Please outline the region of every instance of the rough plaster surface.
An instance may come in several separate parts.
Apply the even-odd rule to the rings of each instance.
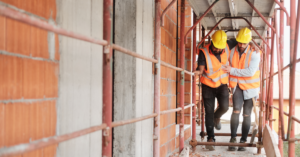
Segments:
[[[102,123],[102,46],[96,45],[75,39],[59,36],[60,45],[59,50],[61,59],[60,60],[59,96],[59,99],[57,107],[58,114],[57,125],[57,134],[60,135],[76,131],[100,124]],[[99,39],[102,39],[103,23],[102,19],[103,15],[103,0],[57,0],[58,15],[57,24],[62,28]],[[102,132],[98,131],[91,134],[79,137],[59,144],[57,156],[62,157],[84,157],[82,156],[88,157],[101,156],[101,151],[102,141],[101,137]]]
[[[114,121],[129,119],[146,115],[153,113],[153,85],[152,62],[144,61],[115,51],[114,58]],[[153,34],[154,2],[147,0],[115,0],[115,34],[114,32],[115,43],[138,53],[149,57],[153,57]],[[114,128],[113,137],[114,135],[113,146],[113,156],[117,157],[138,156],[153,156],[153,119],[147,120],[132,124]]]

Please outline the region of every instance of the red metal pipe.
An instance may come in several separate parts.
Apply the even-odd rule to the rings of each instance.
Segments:
[[[183,150],[184,146],[184,110],[181,110],[180,118],[180,122],[179,139],[179,152],[181,152]],[[184,36],[185,28],[185,0],[181,0],[181,6],[180,12],[181,10],[180,21],[180,36],[182,37]],[[185,69],[185,63],[184,65],[185,60],[184,55],[185,57],[185,47],[184,40],[180,40],[180,67],[183,69]],[[181,72],[180,89],[180,107],[183,108],[184,108],[184,74],[185,73]]]
[[[192,58],[193,63],[192,65],[193,71],[195,71],[197,67],[196,56],[196,26],[193,30],[193,52],[192,50],[193,56],[193,60]],[[196,106],[193,106],[192,121],[192,139],[196,140]],[[192,103],[195,104],[196,104],[196,77],[194,74],[193,78],[192,87]],[[193,17],[194,24],[196,21],[196,15],[194,12]]]
[[[0,157],[6,157],[11,156],[18,155],[36,150],[62,142],[78,137],[92,133],[96,131],[102,130],[108,127],[107,126],[106,124],[100,124],[102,125],[95,126],[85,129],[70,133],[58,136],[51,137],[47,138],[44,138],[40,140],[34,141],[30,143],[17,145],[15,146],[10,147],[6,147],[2,148],[2,151],[0,148]]]
[[[284,6],[283,0],[280,1],[282,2],[277,1],[279,0],[274,0],[278,5],[280,8],[281,12],[279,13],[282,13],[283,16],[279,16],[282,18],[283,21],[284,17],[284,12],[285,12],[287,20],[287,25],[290,26],[290,21],[289,23],[290,19],[289,14]]]
[[[197,142],[197,145],[206,145],[221,146],[236,146],[251,147],[256,147],[256,144],[244,143],[233,143],[217,142]]]
[[[281,71],[282,72],[289,68],[291,65],[292,64],[288,64],[288,65],[282,68]],[[299,63],[300,62],[300,58],[299,57],[296,61],[296,63]],[[273,76],[274,76],[278,74],[280,72],[277,72],[272,75]],[[263,80],[266,80],[268,78],[270,77],[268,77]]]
[[[200,103],[201,109],[201,133],[203,133],[201,136],[202,141],[204,138],[204,133],[205,119],[205,115],[204,106],[202,94],[202,88],[200,88],[199,93],[200,91],[199,95],[201,99]],[[205,30],[203,26],[202,33],[202,39],[205,35]],[[199,82],[200,86],[201,84],[200,78],[202,77],[199,77]],[[204,48],[204,41],[202,45]]]
[[[195,104],[188,104],[190,105],[186,105],[184,108],[184,110],[189,108],[195,106]]]
[[[249,0],[245,0],[251,7],[251,9],[252,7],[254,11],[255,9],[255,11],[262,19],[272,30],[274,33],[275,31],[275,30],[271,25],[265,18],[256,8]]]
[[[112,49],[117,50],[116,52],[121,52],[134,57],[142,59],[148,61],[155,63],[158,63],[158,60],[156,59],[152,59],[154,58],[144,56],[137,53],[128,49],[122,47],[115,44],[113,44],[111,45]]]
[[[282,57],[283,52],[282,49],[279,48],[279,44],[280,45],[282,46],[283,42],[282,40],[279,40],[278,26],[277,23],[277,10],[276,8],[274,12],[275,20],[276,37],[277,53],[277,57],[278,71],[279,75],[278,76],[279,94],[279,109],[280,107],[279,114],[279,121],[278,125],[280,129],[281,130],[279,130],[281,134],[280,135],[278,131],[278,135],[281,137],[280,139],[280,140],[282,143],[282,139],[281,138],[283,138],[285,137],[284,125],[283,108],[284,101],[283,98],[283,76],[281,72],[282,65],[283,61]],[[279,149],[281,147],[283,147],[279,145]],[[280,44],[279,43],[280,41]]]
[[[215,0],[211,5],[203,14],[194,24],[187,32],[184,37],[184,38],[186,44],[188,34],[196,27],[199,22],[200,24],[200,22],[205,16],[213,7],[219,0]]]
[[[224,19],[241,19],[245,20],[248,24],[256,33],[268,47],[270,49],[269,45],[264,39],[257,31],[247,19],[243,17],[225,17],[220,20],[219,21],[208,33],[203,39],[202,37],[202,40],[198,43],[197,48],[199,47],[202,42],[204,42],[204,41],[211,33]]]
[[[215,136],[231,136],[231,133],[214,133]],[[235,134],[238,136],[242,136],[242,134],[240,133]],[[251,137],[252,137],[252,134],[249,134],[246,136]],[[207,134],[207,132],[205,132],[205,137]],[[258,135],[254,136],[257,137],[258,137]]]
[[[274,118],[270,117],[272,116],[270,108],[273,104],[273,77],[270,77],[269,82],[268,88],[268,92],[267,96],[268,96],[267,102],[267,106],[266,110],[267,112],[266,117],[267,122],[269,121],[269,125],[272,130],[272,122],[270,121],[269,120]],[[271,46],[272,44],[271,49],[271,55],[270,76],[273,75],[274,71],[274,57],[275,53],[274,55],[275,47],[275,33],[277,32],[272,32],[271,35],[272,33]],[[272,19],[272,24],[273,26],[274,22]]]
[[[160,14],[161,4],[161,0],[155,0],[155,33],[154,52],[154,58],[158,60],[158,63],[156,64],[155,65],[156,72],[154,76],[154,113],[156,113],[159,115],[158,116],[154,118],[154,134],[157,138],[154,139],[153,144],[153,156],[158,157],[159,157],[160,153],[160,69],[161,63],[160,59],[161,51],[160,53],[161,47],[161,36],[160,19],[161,15]]]
[[[256,43],[254,39],[252,39],[252,41],[264,54],[264,51],[261,46],[260,46]]]
[[[172,65],[164,62],[162,61],[160,61],[161,65],[167,67],[168,67],[175,70],[179,71],[183,71],[185,73],[190,75],[194,75],[194,73],[186,70],[183,70],[183,69]]]
[[[299,27],[300,17],[300,13],[299,8],[300,10],[300,4],[298,0],[298,5],[297,22],[296,19],[296,5],[295,0],[291,0],[290,7],[290,12],[291,16],[290,23],[290,60],[291,64],[290,71],[290,76],[289,105],[289,115],[288,135],[287,139],[289,140],[290,139],[295,138],[295,128],[294,121],[292,121],[292,116],[296,115],[295,114],[295,78],[296,62],[298,45]],[[291,141],[290,140],[288,151],[289,157],[294,157],[295,155],[295,142]]]
[[[0,15],[13,19],[17,21],[31,25],[36,27],[42,29],[56,33],[60,35],[62,35],[73,38],[93,43],[100,45],[106,45],[109,43],[108,41],[96,39],[83,35],[70,31],[68,31],[58,27],[57,25],[50,24],[35,17],[26,15],[25,13],[20,12],[8,7],[0,5]]]
[[[161,110],[160,115],[162,115],[175,112],[182,110],[182,109],[183,108],[179,107],[175,109],[173,109],[162,111]]]
[[[115,122],[112,123],[112,127],[116,127],[124,125],[133,123],[141,121],[155,117],[159,116],[158,115],[157,113],[152,113],[154,114],[147,115],[145,116],[132,119],[119,121]]]
[[[165,26],[164,25],[164,17],[167,12],[172,6],[176,1],[177,0],[172,0],[170,3],[165,9],[162,13],[161,16],[161,27]]]
[[[296,122],[300,123],[300,119],[299,119],[294,116],[292,116],[292,120],[296,121]],[[283,112],[284,115],[289,116],[290,116],[289,113],[285,112]],[[279,111],[279,108],[278,108],[274,106],[273,107],[273,108]]]
[[[269,124],[269,116],[270,106],[270,102],[272,98],[270,93],[272,89],[273,85],[273,77],[269,77],[268,82],[268,88],[265,89],[267,89],[266,94],[267,92],[266,97],[265,115],[265,124]],[[271,49],[270,54],[271,60],[269,74],[268,71],[269,56],[267,53],[267,75],[272,76],[274,72],[274,51],[275,47],[274,49],[275,43],[275,32],[270,31],[271,33]],[[272,24],[273,26],[273,22],[272,20]]]
[[[264,94],[264,81],[263,81],[262,82],[262,86],[261,84],[262,88],[260,90],[261,95],[259,96],[262,96],[258,99],[260,99],[260,108],[259,117],[258,134],[258,142],[261,143],[262,143],[262,128],[264,117],[263,119],[264,100],[263,102]],[[262,80],[264,79],[263,78],[265,71],[266,53],[264,53],[262,54],[263,58],[262,62],[263,62],[261,69],[262,69],[261,81]],[[259,148],[261,147],[257,148],[257,154],[261,154],[261,148]]]
[[[112,15],[113,1],[111,0],[105,0],[103,3],[103,39],[107,41],[109,45],[103,46],[103,111],[102,116],[103,122],[107,124],[107,129],[103,130],[102,141],[102,156],[112,157],[112,131],[111,127],[112,121],[112,71],[111,67],[112,61],[112,48],[110,44],[112,44],[112,35],[111,31],[112,25],[112,19],[113,19]]]

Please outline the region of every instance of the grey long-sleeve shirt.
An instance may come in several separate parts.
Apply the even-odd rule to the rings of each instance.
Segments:
[[[245,69],[243,69],[231,68],[230,72],[230,76],[231,75],[239,77],[250,77],[254,75],[257,70],[259,70],[260,54],[261,53],[256,53],[256,51],[254,51],[251,56],[251,61],[250,59],[249,67]],[[259,93],[260,89],[261,88],[253,88],[255,89],[251,89],[245,90],[243,91],[244,99],[245,100],[253,98],[258,98]],[[236,86],[233,90],[233,94],[235,91]],[[246,48],[244,52],[243,53],[248,49]],[[240,52],[240,58],[241,56],[242,52],[241,54]]]

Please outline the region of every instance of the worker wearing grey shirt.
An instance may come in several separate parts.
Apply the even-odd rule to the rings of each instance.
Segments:
[[[259,75],[259,71],[260,53],[255,52],[249,48],[249,43],[251,40],[251,32],[248,28],[244,28],[239,31],[236,39],[238,43],[236,47],[231,50],[229,61],[231,65],[229,66],[225,66],[224,70],[230,74],[230,79],[229,84],[233,89],[233,112],[231,116],[231,136],[230,143],[236,143],[237,130],[239,123],[239,116],[243,106],[243,115],[242,132],[242,136],[239,143],[245,143],[250,129],[251,121],[251,114],[253,106],[259,94],[259,89],[260,82]],[[229,146],[228,151],[235,151],[237,147]],[[244,151],[247,150],[243,147],[239,147],[237,151]]]

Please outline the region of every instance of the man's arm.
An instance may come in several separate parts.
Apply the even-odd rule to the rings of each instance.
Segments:
[[[204,70],[206,63],[206,61],[204,53],[200,50],[198,58],[198,66],[196,70],[196,71],[193,72],[196,74],[202,74]]]
[[[202,75],[205,67],[204,65],[199,65],[201,66],[198,66],[197,70],[192,73],[194,73],[200,75]]]
[[[251,60],[248,68],[244,69],[241,69],[233,68],[229,66],[224,66],[226,67],[222,69],[226,72],[230,72],[230,75],[241,77],[250,77],[254,75],[255,73],[259,68],[260,57],[260,53],[257,53],[253,52],[251,56]]]

